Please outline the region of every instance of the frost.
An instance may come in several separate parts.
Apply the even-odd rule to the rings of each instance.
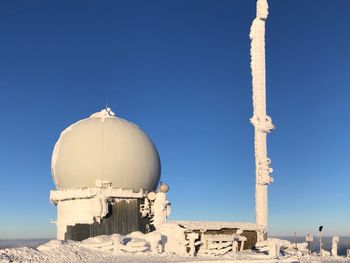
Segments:
[[[57,229],[57,239],[64,240],[67,229],[67,226],[73,226],[77,224],[92,224],[96,221],[99,222],[108,214],[108,201],[113,199],[117,201],[124,200],[128,201],[128,198],[142,198],[145,196],[145,192],[140,189],[140,191],[135,193],[133,190],[116,189],[112,188],[109,182],[103,181],[99,181],[95,184],[99,187],[94,187],[75,189],[50,191],[50,201],[57,205],[57,219],[56,223]]]
[[[104,109],[99,112],[95,113],[90,116],[90,118],[102,118],[111,117],[115,117],[115,113],[110,109],[112,108],[108,108],[108,107]]]
[[[265,24],[268,14],[268,5],[267,0],[257,0],[257,13],[250,30],[251,47],[250,51],[251,57],[251,66],[253,93],[253,115],[250,121],[254,127],[255,133],[254,139],[255,151],[256,175],[256,188],[255,192],[256,214],[256,223],[267,228],[268,222],[268,206],[267,185],[274,181],[270,175],[273,169],[269,167],[271,161],[267,156],[266,136],[270,131],[274,129],[271,118],[266,113],[266,77],[265,54]],[[264,240],[264,235],[260,234],[258,240]]]
[[[194,263],[199,262],[265,262],[320,262],[320,257],[316,255],[309,256],[302,251],[294,249],[292,243],[276,239],[270,239],[264,244],[272,248],[278,244],[280,245],[279,254],[275,258],[276,253],[272,253],[250,251],[246,251],[233,253],[231,252],[223,256],[218,257],[211,255],[201,255],[196,257],[176,255],[168,252],[164,252],[160,254],[156,247],[153,250],[150,241],[159,241],[159,235],[145,235],[139,232],[135,232],[125,236],[120,235],[102,236],[90,238],[81,242],[66,241],[53,240],[34,249],[27,248],[5,249],[0,249],[0,263],[14,262],[57,263],[82,263],[129,262],[133,263],[140,262],[190,262]],[[350,262],[344,257],[333,257],[327,256],[325,252],[321,262]],[[216,248],[223,251],[232,249],[224,244],[217,244]],[[169,229],[169,225],[164,227]],[[165,238],[162,241],[167,242]]]
[[[332,256],[337,256],[338,254],[338,248],[339,238],[338,236],[334,236],[332,239],[332,247],[331,252]]]
[[[253,231],[257,231],[264,230],[264,227],[262,226],[257,225],[253,223],[243,222],[224,222],[204,221],[169,221],[169,223],[175,223],[184,227],[187,229],[194,230],[199,230],[203,231],[208,230],[219,230],[225,228],[236,229],[240,229]]]

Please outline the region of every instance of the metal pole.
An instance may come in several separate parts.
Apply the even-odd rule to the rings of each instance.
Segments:
[[[250,30],[251,48],[250,52],[251,56],[251,65],[253,94],[253,115],[250,121],[254,127],[254,142],[255,154],[256,176],[255,203],[256,201],[256,224],[262,226],[265,232],[267,231],[268,219],[268,198],[267,187],[273,180],[269,174],[273,171],[269,166],[271,161],[267,156],[267,147],[266,139],[267,135],[274,127],[270,118],[266,113],[266,77],[265,54],[265,22],[268,16],[268,5],[267,0],[257,0],[257,13]],[[258,241],[264,240],[265,236],[260,234]]]
[[[320,226],[319,229],[319,234],[320,248],[320,255],[321,261],[323,256],[322,249],[322,244],[323,246],[322,241],[322,234],[323,226]]]

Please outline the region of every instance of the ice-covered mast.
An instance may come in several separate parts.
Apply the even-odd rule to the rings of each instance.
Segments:
[[[250,33],[251,45],[251,51],[250,49],[251,59],[252,82],[253,88],[253,116],[250,121],[254,127],[255,133],[254,141],[256,170],[256,190],[255,194],[256,210],[256,223],[264,227],[267,232],[268,216],[268,197],[267,188],[270,183],[272,183],[273,179],[269,174],[273,171],[270,167],[271,160],[267,156],[266,135],[274,129],[271,119],[266,113],[266,78],[265,55],[265,24],[268,14],[268,5],[267,0],[257,0],[257,14],[252,24]]]

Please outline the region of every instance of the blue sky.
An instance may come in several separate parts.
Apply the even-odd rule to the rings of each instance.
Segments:
[[[69,125],[103,108],[107,98],[110,105],[117,115],[139,125],[156,143],[162,162],[162,181],[170,184],[169,198],[173,206],[172,219],[254,221],[254,173],[253,128],[249,122],[252,112],[251,78],[249,64],[249,28],[255,13],[255,1],[240,0],[114,1],[33,1],[5,1],[0,2],[0,107],[2,123],[0,131],[0,238],[55,237],[55,227],[49,221],[56,218],[56,208],[49,204],[49,191],[54,188],[50,172],[51,153],[61,131]],[[269,135],[268,143],[275,181],[269,188],[269,226],[271,235],[305,234],[309,231],[316,232],[319,225],[325,225],[325,234],[350,234],[349,177],[350,143],[348,133],[350,126],[349,116],[350,76],[349,72],[350,50],[349,18],[350,1],[344,0],[327,1],[311,0],[270,0],[270,14],[267,25],[267,79],[268,112],[278,129]]]

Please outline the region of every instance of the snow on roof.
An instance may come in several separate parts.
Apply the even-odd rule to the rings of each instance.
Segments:
[[[82,199],[91,198],[97,196],[102,195],[106,197],[127,198],[143,198],[145,195],[145,191],[141,188],[138,193],[132,190],[124,189],[117,189],[110,187],[105,188],[97,187],[88,187],[86,188],[73,189],[63,190],[54,190],[50,191],[50,201],[53,202],[69,200],[76,199]]]
[[[108,107],[104,109],[99,112],[94,113],[89,117],[92,118],[102,118],[111,117],[115,117],[115,113],[110,109],[112,108],[108,108]]]
[[[168,223],[174,223],[184,227],[190,230],[218,230],[226,228],[235,229],[239,229],[251,231],[263,230],[263,226],[260,226],[253,223],[243,222],[228,222],[202,221],[171,221]]]

